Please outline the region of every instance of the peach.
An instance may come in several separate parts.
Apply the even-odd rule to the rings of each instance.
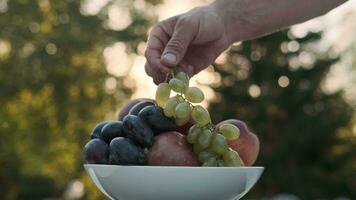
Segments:
[[[161,166],[199,166],[199,162],[197,157],[191,149],[186,141],[185,135],[175,131],[171,131],[160,134],[155,137],[155,141],[153,145],[149,150],[147,155],[148,165]]]
[[[228,141],[228,143],[229,147],[235,150],[239,154],[245,165],[246,166],[252,166],[255,162],[258,156],[260,147],[258,138],[255,134],[250,131],[244,122],[236,119],[230,119],[221,122],[216,126],[218,127],[223,124],[230,124],[234,125],[240,129],[240,135],[239,139],[233,140]]]

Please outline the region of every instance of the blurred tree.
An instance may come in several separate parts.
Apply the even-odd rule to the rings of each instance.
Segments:
[[[297,38],[287,30],[275,34],[235,46],[227,53],[225,62],[217,65],[215,69],[221,74],[222,80],[221,86],[215,88],[219,98],[218,102],[210,105],[210,109],[216,122],[229,118],[237,118],[247,122],[249,126],[259,137],[261,141],[261,147],[260,156],[256,165],[266,167],[264,175],[248,197],[252,198],[264,196],[271,196],[278,193],[289,193],[294,194],[304,199],[328,199],[340,196],[348,197],[352,199],[356,198],[355,187],[356,173],[352,174],[356,150],[355,137],[343,137],[342,131],[350,136],[351,131],[348,127],[352,116],[352,108],[344,101],[340,91],[329,95],[323,91],[321,86],[330,66],[339,59],[330,57],[329,52],[317,53],[312,50],[313,44],[318,41],[321,35],[320,33],[310,33],[302,38]]]
[[[57,197],[61,195],[70,180],[82,178],[85,182],[87,195],[90,199],[102,199],[103,197],[84,174],[82,155],[82,147],[88,139],[91,129],[97,122],[114,115],[116,110],[131,93],[133,88],[126,86],[122,77],[117,77],[106,72],[102,52],[105,47],[119,41],[123,41],[126,46],[127,53],[136,52],[138,44],[146,39],[148,26],[153,18],[141,11],[146,6],[159,3],[157,0],[142,2],[139,6],[135,1],[103,1],[98,5],[85,8],[89,1],[10,0],[12,1],[0,1],[0,139],[0,199],[42,199],[46,197]],[[109,9],[115,7],[118,2],[131,11],[125,22],[127,26],[114,29],[108,23]],[[93,14],[93,8],[98,10]]]
[[[111,1],[102,0],[93,5],[91,0],[76,0],[60,1],[0,0],[0,181],[0,199],[42,199],[46,197],[61,197],[69,182],[74,179],[81,179],[85,184],[85,199],[104,199],[103,195],[95,187],[83,171],[82,148],[87,140],[91,129],[97,122],[114,116],[115,112],[130,95],[133,89],[130,84],[126,84],[123,77],[105,71],[102,55],[104,48],[118,41],[124,42],[127,53],[139,52],[139,44],[146,39],[148,28],[154,20],[153,6],[159,4],[160,0]],[[257,164],[266,166],[266,170],[260,182],[250,195],[258,197],[283,192],[295,193],[304,199],[339,196],[355,197],[355,177],[352,173],[351,157],[355,157],[355,140],[346,126],[350,118],[350,107],[344,102],[339,93],[326,94],[319,88],[331,64],[337,60],[326,55],[315,54],[308,49],[311,42],[319,38],[320,34],[310,34],[303,38],[293,38],[286,31],[233,47],[227,55],[225,63],[216,68],[222,77],[222,86],[214,88],[221,98],[220,102],[210,105],[216,120],[237,117],[247,122],[261,138],[261,155]],[[116,15],[121,7],[120,13],[128,12],[128,16]],[[110,24],[109,18],[114,18],[118,24]]]

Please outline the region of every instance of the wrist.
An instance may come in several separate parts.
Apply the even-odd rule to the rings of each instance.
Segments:
[[[249,31],[248,31],[251,26],[249,26],[249,20],[247,20],[242,16],[244,16],[243,11],[244,13],[244,5],[238,0],[233,1],[229,0],[217,0],[210,5],[213,9],[214,9],[218,16],[220,16],[225,28],[225,33],[229,43],[231,44],[235,42],[244,40],[248,39]]]

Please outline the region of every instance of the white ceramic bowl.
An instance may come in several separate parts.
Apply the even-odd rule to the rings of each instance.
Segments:
[[[249,191],[259,178],[265,168],[261,167],[177,167],[143,166],[131,166],[103,165],[85,164],[85,168],[93,181],[100,190],[111,199],[116,200],[232,200],[239,199]]]

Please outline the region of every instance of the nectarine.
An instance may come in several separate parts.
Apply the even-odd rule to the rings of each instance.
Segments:
[[[246,166],[250,166],[253,165],[256,160],[259,153],[259,140],[257,136],[254,133],[250,132],[248,128],[244,122],[236,119],[231,119],[220,122],[217,126],[217,127],[221,126],[223,124],[230,124],[234,125],[240,129],[240,135],[239,139],[235,140],[228,140],[228,144],[230,148],[234,149],[240,156]]]
[[[148,165],[163,166],[198,166],[199,162],[197,157],[189,147],[186,141],[186,137],[181,133],[174,131],[170,131],[172,132],[167,132],[160,134],[155,137],[155,141],[153,145],[149,150],[147,157]]]

